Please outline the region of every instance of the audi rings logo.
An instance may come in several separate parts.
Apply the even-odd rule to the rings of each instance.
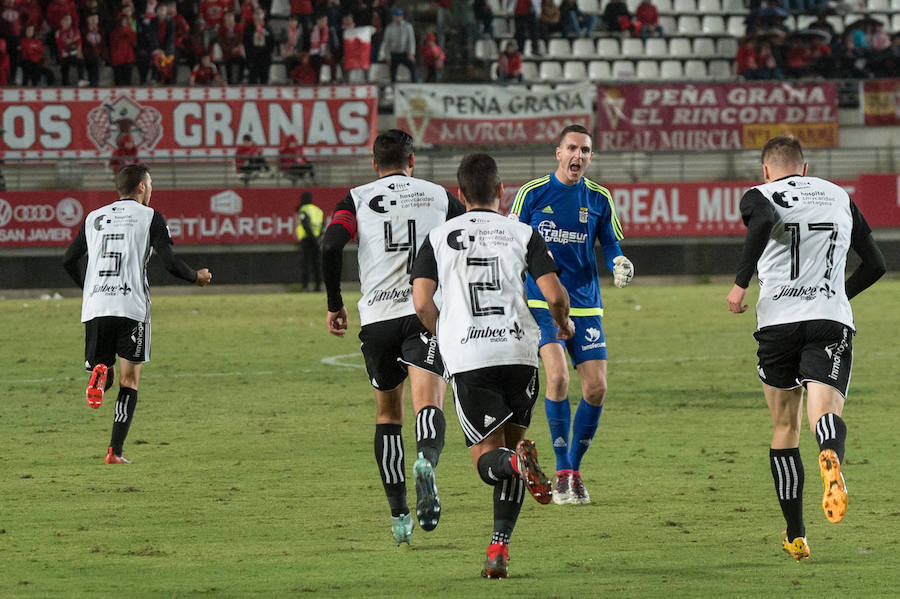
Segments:
[[[13,211],[11,205],[4,199],[0,198],[0,227],[3,227],[9,223],[12,217],[12,213]]]
[[[49,223],[55,220],[64,226],[69,227],[77,225],[83,217],[83,208],[80,202],[74,198],[69,197],[61,199],[55,207],[50,204],[21,204],[13,207],[7,200],[0,198],[0,227],[5,226],[14,220],[21,223]]]

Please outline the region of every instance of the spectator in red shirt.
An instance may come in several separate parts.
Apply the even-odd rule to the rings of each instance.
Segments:
[[[109,59],[105,33],[100,29],[100,18],[98,13],[88,14],[85,23],[85,29],[82,35],[83,43],[83,53],[88,80],[90,86],[95,87],[99,86],[99,74],[101,65],[107,62]]]
[[[3,5],[0,11],[0,38],[7,42],[7,51],[4,51],[4,56],[3,61],[7,63],[7,80],[10,75],[14,76],[20,60],[19,55],[20,39],[22,27],[22,15],[15,5],[15,0],[3,0]]]
[[[503,53],[499,55],[497,72],[498,80],[503,84],[512,81],[520,83],[523,81],[522,66],[522,56],[516,46],[515,42],[509,41],[507,44]]]
[[[516,0],[514,10],[514,21],[516,46],[523,50],[526,38],[530,39],[532,52],[535,56],[539,56],[537,16],[540,10],[540,1],[528,0]]]
[[[659,16],[657,7],[652,2],[652,0],[642,0],[636,10],[634,27],[641,37],[642,40],[646,40],[649,36],[654,35],[661,37],[665,37],[663,28],[659,23]]]
[[[263,156],[260,148],[254,144],[251,135],[245,134],[242,139],[241,145],[236,149],[235,158],[236,171],[241,174],[246,183],[249,179],[264,175],[270,174],[271,170],[267,162]]]
[[[215,57],[222,73],[226,77],[228,84],[240,84],[243,80],[246,61],[243,43],[244,23],[236,23],[234,11],[225,11],[223,20],[217,31],[215,43],[217,48]]]
[[[204,43],[208,45],[222,21],[225,11],[231,7],[222,0],[202,0],[199,5],[199,20],[203,22],[204,38]]]
[[[124,134],[119,137],[117,149],[113,151],[109,164],[115,175],[125,166],[133,164],[137,164],[140,162],[137,156],[138,150],[134,142],[133,136],[129,134]]]
[[[286,137],[282,146],[279,150],[279,168],[294,184],[298,180],[308,176],[312,179],[314,176],[313,167],[302,154],[297,137],[293,134]]]
[[[300,61],[291,71],[290,76],[293,83],[301,85],[316,85],[316,72],[313,68],[310,61],[309,52],[303,51],[300,55]]]
[[[46,10],[46,20],[50,29],[55,31],[61,29],[62,17],[69,14],[72,20],[71,26],[77,30],[79,23],[79,19],[77,7],[73,0],[52,0]]]
[[[185,17],[178,12],[177,3],[173,1],[167,3],[167,10],[174,32],[174,45],[176,60],[183,60],[193,67],[198,61],[198,56],[194,53],[191,41],[191,31],[190,26]]]
[[[209,54],[205,54],[201,58],[199,63],[193,68],[190,79],[190,85],[212,85],[221,83],[221,78],[216,67],[212,62],[212,58]]]
[[[44,66],[44,54],[45,46],[43,40],[35,35],[35,26],[29,23],[25,26],[23,37],[20,43],[23,76],[22,81],[23,86],[39,86],[43,77],[46,81],[46,85],[53,85],[54,79],[52,72]]]
[[[37,35],[42,31],[44,23],[44,12],[39,0],[20,0],[17,6],[21,16],[23,27],[28,24],[34,25]]]
[[[135,46],[137,42],[137,36],[131,25],[129,15],[124,12],[119,15],[118,26],[110,32],[110,63],[113,69],[114,82],[116,86],[129,86],[132,82],[133,69],[135,64]]]
[[[75,67],[77,72],[79,85],[82,85],[84,77],[84,62],[82,50],[82,39],[78,30],[74,27],[71,15],[63,14],[60,24],[60,28],[56,31],[56,45],[61,74],[61,84],[65,86],[69,85],[70,68]]]
[[[426,69],[426,82],[439,82],[441,78],[446,56],[443,50],[437,43],[437,36],[432,31],[426,34],[421,51],[424,65]]]
[[[7,50],[7,43],[5,39],[0,39],[0,86],[5,86],[9,85],[10,73],[10,56]]]

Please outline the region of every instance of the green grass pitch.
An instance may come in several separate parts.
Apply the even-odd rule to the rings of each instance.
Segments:
[[[343,341],[326,332],[324,296],[311,294],[215,295],[200,290],[181,296],[156,296],[153,309],[152,362],[144,368],[136,417],[125,449],[131,466],[104,466],[115,393],[95,412],[84,402],[83,341],[79,300],[0,299],[0,471],[0,597],[609,597],[895,597],[900,586],[900,509],[897,504],[900,464],[897,409],[900,281],[882,281],[853,301],[857,325],[854,373],[845,415],[849,431],[845,469],[851,501],[845,521],[834,526],[824,519],[814,436],[805,428],[800,447],[806,463],[806,518],[812,559],[797,564],[781,550],[783,524],[768,465],[770,422],[755,370],[754,314],[729,314],[724,300],[731,284],[642,286],[639,281],[623,291],[607,285],[605,327],[610,350],[608,403],[582,469],[593,501],[589,506],[541,506],[527,496],[511,545],[510,579],[496,582],[478,578],[491,532],[491,493],[472,466],[447,392],[447,443],[436,474],[444,509],[439,527],[429,534],[416,527],[411,547],[397,549],[391,539],[388,511],[372,453],[375,405],[358,350],[358,320],[351,310],[351,331]],[[554,469],[546,421],[539,401],[530,432],[548,472]],[[413,415],[406,411],[407,475],[414,450]],[[570,398],[578,402],[577,377]]]

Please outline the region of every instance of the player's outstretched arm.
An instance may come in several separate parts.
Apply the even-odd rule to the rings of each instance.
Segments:
[[[614,269],[613,267],[614,283],[617,288],[624,288],[632,281],[634,274],[634,267],[630,260],[623,255],[620,255],[613,258]]]
[[[535,281],[548,304],[549,310],[558,328],[557,338],[564,340],[569,339],[574,335],[574,325],[569,316],[569,310],[570,306],[568,293],[560,281],[558,276],[554,271],[540,276]]]

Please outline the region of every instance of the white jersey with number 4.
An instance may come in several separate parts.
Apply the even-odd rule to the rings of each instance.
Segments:
[[[91,212],[86,218],[84,228],[88,252],[88,261],[83,289],[82,322],[103,316],[116,316],[129,318],[141,322],[149,321],[150,315],[149,285],[146,274],[146,265],[151,251],[150,233],[154,210],[133,200],[120,200]]]
[[[757,263],[760,294],[757,306],[758,328],[786,323],[820,319],[836,321],[854,327],[851,308],[845,292],[844,282],[846,261],[853,225],[850,196],[839,186],[820,178],[794,176],[755,187],[774,207],[777,218],[764,251]]]
[[[527,305],[523,280],[529,261],[529,242],[535,233],[531,227],[491,211],[471,211],[448,221],[429,233],[429,243],[434,254],[442,300],[437,330],[438,345],[447,368],[451,374],[500,365],[538,365],[537,349],[540,338],[540,331]],[[545,255],[547,246],[540,244]]]
[[[447,220],[450,199],[445,188],[425,180],[399,174],[387,176],[350,190],[357,222],[359,272],[362,296],[358,304],[361,325],[378,322],[415,314],[411,295],[410,272],[416,253],[430,230]]]

